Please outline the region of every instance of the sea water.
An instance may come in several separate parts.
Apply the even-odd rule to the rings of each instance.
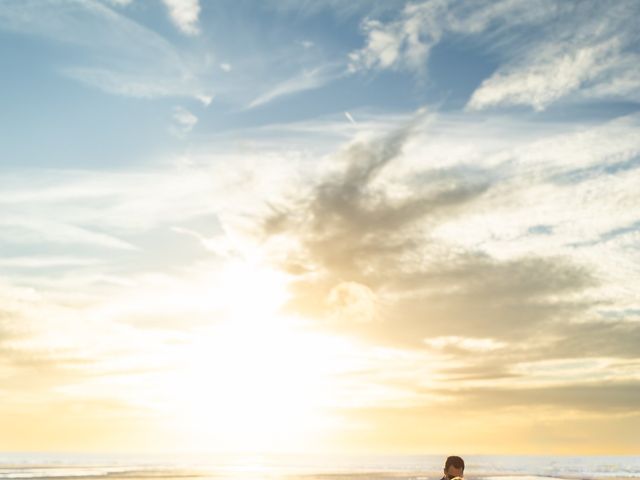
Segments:
[[[440,478],[445,455],[386,456],[254,455],[141,455],[116,455],[0,453],[0,479],[39,480],[82,480],[168,480],[172,479],[215,480],[435,480]],[[551,478],[573,478],[586,479],[623,477],[640,479],[640,456],[485,456],[463,455],[466,463],[466,478],[470,480],[509,480],[510,476],[522,480],[539,480]]]

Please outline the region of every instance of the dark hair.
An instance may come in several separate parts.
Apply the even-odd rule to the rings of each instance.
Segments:
[[[450,466],[452,466],[456,468],[464,470],[465,465],[464,461],[461,457],[457,456],[449,456],[446,460],[444,469],[447,471]]]

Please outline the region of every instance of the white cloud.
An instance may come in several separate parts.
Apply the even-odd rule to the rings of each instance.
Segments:
[[[496,105],[529,105],[538,110],[542,110],[555,101],[587,86],[595,84],[591,89],[591,95],[604,92],[603,87],[612,93],[617,92],[623,96],[633,89],[631,85],[622,86],[622,80],[616,89],[607,81],[601,81],[613,77],[609,72],[619,70],[621,41],[617,37],[589,45],[550,44],[545,46],[539,45],[524,61],[503,68],[486,80],[482,84],[473,94],[468,105],[470,109],[481,109]],[[627,76],[626,82],[637,80],[631,76]]]
[[[195,96],[204,106],[209,106],[214,98],[214,96],[213,95],[201,94]]]
[[[453,121],[452,125],[434,126],[428,138],[416,143],[409,149],[405,165],[399,164],[398,178],[416,171],[426,157],[434,168],[455,168],[461,164],[486,169],[495,186],[466,210],[441,223],[432,233],[435,238],[458,245],[464,249],[480,249],[495,258],[510,259],[533,252],[543,251],[551,255],[578,255],[590,263],[604,262],[603,272],[620,271],[620,278],[627,276],[619,261],[608,264],[592,245],[576,249],[573,245],[588,242],[598,243],[609,232],[633,224],[637,219],[630,206],[640,199],[632,185],[637,179],[638,169],[633,167],[633,161],[640,153],[640,145],[637,138],[638,116],[630,116],[597,126],[547,125],[543,127],[530,125],[530,131],[524,133],[523,126],[475,125],[473,135],[466,126],[474,119]],[[497,142],[495,128],[502,129],[503,143]],[[543,228],[537,233],[536,226]]]
[[[97,259],[74,257],[35,256],[31,256],[27,257],[13,257],[0,259],[0,267],[7,268],[33,269],[46,268],[89,266],[95,265],[101,263],[101,261]]]
[[[184,33],[190,35],[195,35],[200,33],[198,25],[198,18],[201,8],[198,0],[162,0],[169,11],[170,17],[174,24]]]
[[[640,55],[636,53],[620,53],[612,57],[604,60],[606,66],[602,69],[602,74],[598,77],[597,81],[586,86],[580,93],[584,98],[599,98],[626,99],[634,101],[640,101],[640,71],[637,67],[640,62]]]
[[[0,218],[0,224],[3,228],[2,241],[15,244],[39,244],[46,243],[68,245],[82,245],[125,250],[137,250],[134,245],[113,235],[102,233],[97,230],[76,225],[65,222],[55,221],[48,218],[32,216],[19,218],[6,215]]]
[[[174,107],[173,119],[175,123],[171,129],[172,134],[181,137],[190,132],[193,128],[198,122],[198,118],[190,111],[183,107]]]
[[[549,255],[570,258],[588,267],[601,282],[601,286],[588,292],[588,296],[631,310],[640,306],[629,285],[630,280],[639,274],[637,249],[630,247],[638,236],[637,211],[631,206],[640,202],[640,195],[634,185],[638,182],[640,147],[637,133],[640,121],[637,114],[596,126],[547,125],[548,131],[540,130],[534,124],[526,134],[522,127],[502,125],[504,145],[492,144],[496,136],[492,126],[475,124],[473,135],[465,125],[475,120],[469,119],[431,130],[428,137],[408,148],[404,166],[401,161],[395,174],[389,173],[388,181],[401,179],[416,174],[428,157],[432,168],[454,168],[462,164],[484,169],[495,184],[488,193],[431,229],[430,239],[466,251],[480,251],[503,262],[540,252]]]
[[[98,1],[90,0],[69,3],[57,0],[49,2],[9,2],[0,9],[0,29],[6,29],[30,35],[41,36],[80,51],[89,51],[92,59],[85,64],[61,65],[56,68],[62,74],[111,94],[148,98],[163,96],[185,96],[198,98],[212,95],[204,80],[208,74],[206,64],[198,59],[188,60],[178,49],[157,33]]]
[[[71,240],[76,233],[80,239],[101,239],[107,232],[115,236],[139,232],[165,224],[171,224],[214,212],[212,188],[207,174],[199,168],[179,169],[168,168],[154,171],[101,172],[83,171],[27,171],[20,174],[6,175],[1,183],[3,192],[1,221],[8,226],[13,224],[14,230],[4,229],[0,240],[8,238],[23,239],[27,236],[33,241],[41,241],[46,244],[48,238],[53,237],[53,241]],[[88,238],[85,231],[94,229],[104,233]]]
[[[400,18],[385,24],[376,20],[367,20],[363,22],[362,29],[368,39],[365,47],[350,54],[350,70],[354,72],[363,69],[370,69],[374,68],[383,69],[392,68],[397,69],[404,68],[414,71],[424,71],[428,55],[432,46],[436,44],[441,38],[443,31],[441,24],[437,20],[446,4],[442,2],[432,2],[419,5],[407,5],[403,10]]]
[[[156,168],[117,171],[109,170],[24,170],[4,171],[0,177],[0,246],[4,254],[20,255],[18,246],[24,244],[37,245],[38,251],[57,257],[63,245],[109,248],[125,251],[137,250],[140,241],[147,243],[161,237],[163,231],[175,240],[171,227],[200,230],[190,222],[207,222],[207,230],[222,228],[231,236],[238,224],[249,221],[240,213],[265,208],[265,200],[285,186],[300,166],[300,155],[259,151],[235,151],[232,155],[229,151],[190,156],[188,161],[174,167],[168,159],[159,159]],[[188,113],[180,112],[180,116],[188,127],[194,121]],[[160,232],[151,239],[144,236],[149,231]],[[262,169],[266,158],[269,162],[269,169]]]
[[[107,2],[117,6],[126,6],[132,3],[134,1],[132,0],[107,0]]]
[[[426,72],[427,62],[432,49],[444,38],[450,36],[488,35],[495,42],[494,36],[507,33],[510,28],[518,29],[524,26],[541,25],[556,15],[559,8],[554,0],[515,0],[481,1],[468,4],[451,0],[438,0],[406,5],[397,17],[386,22],[367,19],[360,25],[366,37],[366,46],[349,54],[352,72],[364,69],[401,69],[421,73]],[[510,38],[503,44],[496,42],[493,46],[500,48],[512,48]]]
[[[99,89],[107,93],[140,98],[152,98],[172,96],[194,97],[200,99],[212,98],[195,92],[190,85],[177,82],[171,77],[166,78],[158,77],[147,72],[128,72],[99,68],[72,67],[61,70],[63,74],[78,81]]]
[[[186,128],[191,129],[198,122],[198,118],[192,113],[184,107],[176,107],[174,110],[174,120]]]
[[[426,72],[427,62],[432,49],[447,35],[456,34],[469,35],[483,32],[494,21],[502,17],[517,18],[516,23],[536,23],[548,16],[548,2],[540,0],[528,9],[523,7],[524,1],[505,0],[494,2],[476,2],[471,5],[465,5],[449,0],[432,1],[406,5],[395,19],[384,22],[368,19],[362,22],[361,28],[366,37],[366,46],[350,53],[350,70],[354,72],[364,69],[391,69],[406,70],[422,74]],[[538,12],[533,14],[527,10]]]
[[[403,41],[402,36],[389,31],[382,30],[380,22],[370,21],[364,24],[364,29],[368,36],[367,45],[364,50],[350,55],[352,62],[352,69],[355,69],[359,64],[367,68],[371,68],[377,66],[384,69],[389,67],[395,63],[400,54],[400,48]]]
[[[308,90],[319,88],[336,79],[343,75],[341,71],[337,71],[332,67],[320,67],[310,70],[306,70],[295,76],[278,84],[270,90],[262,94],[249,103],[247,108],[250,109],[263,105],[283,96]]]
[[[228,63],[221,63],[219,66],[221,67],[219,68],[225,72],[229,72],[232,70],[232,66]]]
[[[350,123],[355,124],[357,124],[356,123],[352,115],[347,111],[344,112],[346,118],[348,119]]]
[[[620,2],[609,6],[598,2],[588,2],[578,5],[556,2],[554,15],[549,18],[548,25],[541,27],[536,37],[511,52],[506,48],[506,62],[474,92],[468,104],[468,108],[477,109],[503,105],[521,105],[530,106],[537,110],[543,110],[553,103],[566,98],[574,100],[601,98],[627,98],[633,100],[640,89],[640,78],[636,74],[637,54],[632,52],[640,38],[632,20],[638,13],[638,3]],[[523,41],[513,33],[517,46]],[[508,25],[509,17],[503,20]]]
[[[175,226],[171,228],[174,232],[191,237],[197,240],[202,246],[204,248],[222,257],[230,257],[235,253],[233,247],[226,237],[227,236],[217,235],[212,237],[208,237],[194,230]]]
[[[351,72],[372,69],[393,69],[425,74],[431,50],[445,38],[475,37],[482,49],[501,62],[497,71],[474,92],[468,104],[471,110],[503,105],[526,105],[540,111],[562,98],[620,98],[637,99],[640,88],[640,78],[637,73],[638,53],[634,50],[640,38],[633,20],[640,12],[638,2],[624,1],[609,5],[598,2],[562,2],[551,0],[506,0],[468,4],[446,0],[407,5],[396,18],[385,22],[369,19],[361,23],[366,39],[366,46],[349,54]],[[525,36],[522,28],[533,32]]]

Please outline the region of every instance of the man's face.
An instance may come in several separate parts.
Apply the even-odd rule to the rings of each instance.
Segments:
[[[450,479],[454,478],[455,477],[463,477],[463,468],[456,468],[455,466],[451,465],[446,469],[444,470],[445,476]]]

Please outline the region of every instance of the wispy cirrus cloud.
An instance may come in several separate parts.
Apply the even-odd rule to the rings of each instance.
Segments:
[[[105,0],[109,3],[118,6],[123,7],[121,6],[126,6],[132,3],[134,1],[132,0]]]
[[[161,225],[212,213],[215,209],[205,201],[212,193],[206,177],[194,170],[171,167],[166,171],[103,172],[98,177],[95,172],[59,170],[7,174],[2,183],[5,196],[0,201],[3,205],[3,214],[0,219],[8,226],[13,224],[17,230],[34,231],[34,240],[37,240],[37,232],[42,231],[43,239],[58,232],[62,241],[73,242],[74,232],[78,234],[78,239],[102,238],[106,241],[110,235],[116,236],[136,231],[141,232]],[[5,230],[3,238],[13,238],[10,230]],[[88,235],[91,230],[97,231],[96,235]],[[25,176],[29,176],[30,182],[25,181]],[[16,229],[15,239],[20,238]]]
[[[601,3],[572,5],[567,11],[565,5],[551,21],[560,27],[520,52],[521,58],[514,56],[494,74],[483,82],[469,100],[469,108],[480,109],[498,105],[528,105],[537,110],[542,110],[554,102],[566,96],[613,99],[618,98],[637,99],[640,85],[637,81],[636,70],[630,66],[638,60],[637,42],[640,38],[629,19],[637,14],[637,3],[622,2],[612,6],[605,6]]]
[[[206,62],[194,62],[186,61],[180,51],[159,34],[127,17],[123,14],[96,0],[71,3],[52,0],[47,2],[5,2],[0,10],[0,28],[29,35],[40,36],[63,45],[68,45],[76,50],[80,59],[73,65],[58,65],[54,67],[64,75],[111,94],[145,98],[168,96],[182,96],[200,98],[211,97],[210,88],[202,79]],[[176,7],[182,18],[189,18],[181,9]],[[187,20],[181,20],[187,29],[189,24]],[[85,61],[80,60],[87,54],[91,56]]]
[[[69,256],[66,257],[62,256],[58,257],[54,256],[30,256],[28,257],[20,257],[4,258],[0,259],[0,267],[7,268],[29,269],[52,268],[65,267],[86,266],[97,265],[103,261],[97,259],[73,257]]]
[[[279,12],[295,12],[296,15],[307,16],[311,16],[325,12],[333,15],[340,19],[345,19],[352,18],[365,12],[376,14],[397,10],[399,4],[407,2],[394,2],[392,5],[385,2],[378,2],[374,3],[364,0],[355,0],[347,3],[339,0],[327,0],[320,2],[309,0],[269,0],[265,3],[271,8]]]
[[[247,108],[252,109],[263,105],[285,96],[301,92],[319,88],[341,77],[344,73],[339,66],[325,66],[306,70],[276,85],[250,102]]]
[[[569,98],[605,99],[620,98],[635,100],[640,89],[634,65],[638,58],[637,43],[639,37],[631,19],[637,15],[638,5],[633,2],[619,2],[612,6],[596,2],[561,2],[546,0],[531,2],[508,0],[497,2],[478,2],[472,5],[452,0],[406,5],[397,18],[384,22],[370,18],[361,23],[367,45],[350,54],[350,68],[353,72],[371,69],[386,69],[407,70],[423,75],[427,73],[430,55],[433,49],[445,40],[476,38],[483,50],[500,60],[497,70],[478,87],[468,102],[468,108],[477,110],[496,106],[525,105],[541,111],[560,99]],[[522,32],[533,27],[536,32],[531,36]]]
[[[391,69],[406,70],[422,74],[426,73],[428,61],[433,48],[446,38],[453,36],[467,36],[487,34],[492,38],[496,35],[499,50],[501,34],[510,34],[509,29],[541,24],[554,15],[556,8],[552,0],[540,0],[527,4],[523,1],[505,0],[497,2],[477,2],[471,5],[455,0],[442,0],[434,2],[425,2],[405,5],[396,17],[383,22],[374,18],[366,18],[360,25],[366,39],[366,46],[349,54],[351,71],[358,71],[364,69]]]
[[[133,250],[137,249],[134,245],[113,235],[103,233],[92,229],[63,222],[58,222],[43,218],[4,216],[0,217],[0,223],[3,227],[2,241],[15,244],[27,243],[36,244],[44,242],[57,243],[61,245],[77,244],[82,245],[89,245],[106,248]]]

